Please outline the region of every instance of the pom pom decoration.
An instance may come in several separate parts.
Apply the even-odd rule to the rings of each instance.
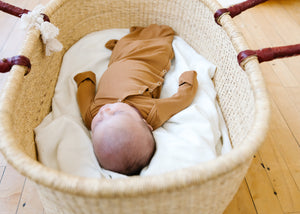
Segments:
[[[59,34],[59,30],[56,26],[49,22],[45,22],[43,18],[42,12],[44,8],[42,5],[38,5],[37,7],[30,12],[26,14],[23,14],[21,17],[22,28],[28,30],[34,27],[39,30],[40,30],[42,38],[42,40],[45,45],[46,50],[45,51],[47,56],[49,56],[54,52],[58,52],[62,50],[63,46],[56,38]]]

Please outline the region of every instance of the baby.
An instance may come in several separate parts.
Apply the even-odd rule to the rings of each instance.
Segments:
[[[105,169],[128,175],[136,175],[149,163],[155,151],[155,140],[151,132],[159,127],[172,116],[190,105],[193,100],[197,90],[198,84],[195,71],[189,71],[185,72],[180,76],[178,92],[169,98],[159,99],[162,86],[166,72],[169,70],[174,54],[172,47],[172,43],[174,35],[173,29],[164,25],[156,25],[154,24],[147,27],[134,27],[130,28],[130,33],[119,40],[111,40],[107,42],[105,46],[112,51],[108,67],[100,79],[96,93],[96,77],[94,73],[89,71],[78,74],[74,77],[78,87],[77,98],[81,115],[86,126],[91,129],[94,152],[101,167]]]

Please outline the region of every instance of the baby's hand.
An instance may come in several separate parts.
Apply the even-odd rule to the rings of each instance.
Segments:
[[[76,81],[78,88],[80,84],[85,81],[89,80],[93,82],[94,85],[96,82],[96,75],[91,71],[85,71],[87,72],[83,72],[78,74],[74,77],[75,83]]]
[[[187,71],[181,74],[180,78],[179,79],[179,86],[183,85],[184,84],[188,84],[192,86],[195,85],[193,86],[197,85],[197,72],[192,70],[191,71]]]
[[[113,40],[109,40],[105,45],[106,48],[112,50],[113,50],[118,41],[119,40],[111,39]]]

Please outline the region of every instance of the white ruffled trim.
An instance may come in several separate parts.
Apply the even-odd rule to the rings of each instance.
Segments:
[[[45,6],[39,5],[32,10],[32,11],[27,14],[23,14],[21,17],[21,21],[22,25],[23,28],[28,30],[34,27],[39,30],[40,30],[43,42],[45,44],[46,48],[46,55],[48,56],[52,54],[54,52],[58,52],[62,50],[63,46],[56,38],[59,34],[59,30],[56,26],[49,22],[45,22],[43,19],[43,15],[41,15],[42,12]]]

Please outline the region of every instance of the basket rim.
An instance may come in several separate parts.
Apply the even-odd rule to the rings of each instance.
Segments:
[[[16,140],[12,132],[13,125],[10,121],[13,113],[9,108],[14,101],[11,97],[17,90],[15,85],[18,83],[22,84],[25,70],[22,66],[14,66],[3,93],[1,104],[0,117],[0,131],[1,135],[0,150],[6,158],[8,162],[23,175],[31,179],[37,184],[47,188],[76,195],[90,197],[131,197],[149,194],[153,194],[164,191],[178,190],[182,188],[191,187],[215,178],[221,175],[233,170],[250,161],[262,142],[268,126],[269,114],[269,104],[263,78],[256,59],[251,59],[245,66],[245,71],[248,75],[254,91],[255,101],[255,116],[251,131],[250,131],[242,144],[228,153],[210,161],[190,167],[158,175],[144,176],[146,177],[135,176],[124,179],[115,179],[111,180],[107,179],[85,178],[68,174],[45,166],[29,157],[19,148],[13,142]],[[238,52],[246,47],[244,39],[237,30],[234,23],[229,15],[224,15],[221,20],[224,29],[228,35],[235,48]],[[49,3],[46,8],[45,13],[50,17],[59,8],[70,0],[56,0]],[[198,0],[206,5],[213,13],[222,6],[214,0]],[[36,37],[38,32],[28,33],[28,36]],[[229,36],[231,35],[238,35],[237,37]]]

